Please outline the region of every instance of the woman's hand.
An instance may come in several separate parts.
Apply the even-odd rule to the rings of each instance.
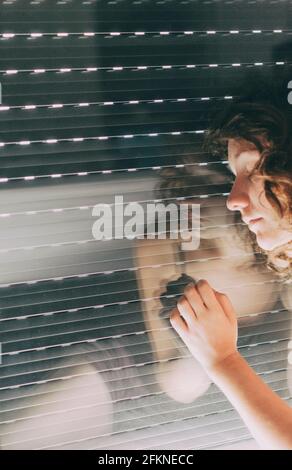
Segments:
[[[172,312],[170,316],[170,322],[192,354],[202,365],[207,370],[213,368],[229,356],[237,352],[237,318],[233,307],[227,295],[214,290],[207,281],[202,279],[195,284],[190,284],[185,288],[182,297],[177,301],[177,306]]]
[[[188,285],[185,289],[183,295],[177,303],[177,307],[172,311],[170,319],[171,323],[193,355],[199,361],[213,381],[226,396],[237,411],[259,444],[265,449],[292,450],[292,410],[287,402],[271,389],[253,370],[237,350],[237,322],[234,309],[228,297],[212,289],[207,281],[201,280],[195,285]]]

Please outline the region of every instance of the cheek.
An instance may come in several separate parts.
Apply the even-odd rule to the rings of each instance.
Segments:
[[[269,201],[266,196],[264,186],[262,182],[256,182],[252,184],[251,193],[251,197],[254,206],[263,217],[268,221],[274,224],[279,224],[280,217],[275,209]]]

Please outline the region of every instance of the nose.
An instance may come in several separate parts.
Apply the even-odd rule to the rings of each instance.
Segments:
[[[232,211],[240,210],[246,208],[249,204],[249,195],[246,187],[243,183],[239,178],[236,178],[226,203],[228,209]]]

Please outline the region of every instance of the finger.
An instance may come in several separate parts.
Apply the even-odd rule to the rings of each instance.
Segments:
[[[180,335],[182,335],[188,332],[188,326],[185,321],[183,317],[180,314],[179,310],[176,308],[171,312],[170,317],[170,322],[173,327],[177,332]]]
[[[229,298],[226,294],[216,291],[214,291],[217,299],[221,306],[225,314],[231,323],[231,324],[235,324],[237,323],[237,319],[236,315],[235,310]]]
[[[197,319],[196,314],[196,313],[185,296],[186,295],[182,295],[179,299],[177,303],[177,307],[181,316],[182,316],[189,327],[193,325],[195,320]]]
[[[195,313],[197,318],[198,318],[203,314],[206,312],[206,306],[203,301],[201,296],[196,287],[193,283],[189,284],[188,284],[184,290],[184,295]]]
[[[218,307],[218,301],[214,290],[210,285],[208,281],[204,279],[200,279],[196,284],[196,288],[198,292],[202,299],[203,303],[207,308],[211,310],[217,307]]]

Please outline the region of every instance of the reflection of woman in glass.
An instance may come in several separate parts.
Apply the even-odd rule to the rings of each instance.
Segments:
[[[147,326],[155,360],[156,379],[162,391],[175,400],[182,403],[192,403],[207,391],[212,382],[196,358],[192,357],[185,344],[169,325],[169,315],[187,284],[202,278],[207,279],[214,288],[227,294],[232,302],[241,326],[247,331],[253,323],[262,324],[272,309],[279,308],[279,284],[274,282],[276,275],[267,269],[264,255],[256,249],[254,236],[235,214],[227,210],[225,197],[221,194],[229,190],[230,172],[218,159],[208,156],[209,164],[201,166],[202,158],[206,159],[201,150],[194,154],[193,144],[188,152],[181,156],[179,162],[185,166],[165,168],[161,169],[155,196],[160,198],[167,204],[177,201],[178,207],[181,202],[191,204],[200,204],[200,246],[196,249],[185,247],[181,238],[171,239],[139,240],[136,245],[136,261],[140,268],[137,273],[141,296],[149,300],[143,304],[144,318]],[[200,199],[200,194],[210,194],[208,198]],[[171,232],[170,223],[166,228],[167,235]],[[153,231],[157,233],[159,227],[153,227]],[[155,264],[155,269],[150,268]]]
[[[207,133],[207,145],[216,153],[228,155],[229,166],[236,178],[227,201],[228,210],[239,211],[242,219],[256,237],[258,248],[266,257],[267,265],[281,278],[283,283],[291,285],[292,241],[292,222],[291,218],[292,204],[292,118],[288,115],[292,110],[286,110],[280,106],[263,101],[258,103],[239,101],[222,114]],[[185,289],[175,308],[171,311],[170,322],[192,354],[200,363],[210,377],[224,393],[237,410],[255,438],[263,448],[292,449],[292,409],[257,376],[237,350],[237,312],[228,296],[212,288],[208,281],[202,279],[197,283],[190,283]]]

